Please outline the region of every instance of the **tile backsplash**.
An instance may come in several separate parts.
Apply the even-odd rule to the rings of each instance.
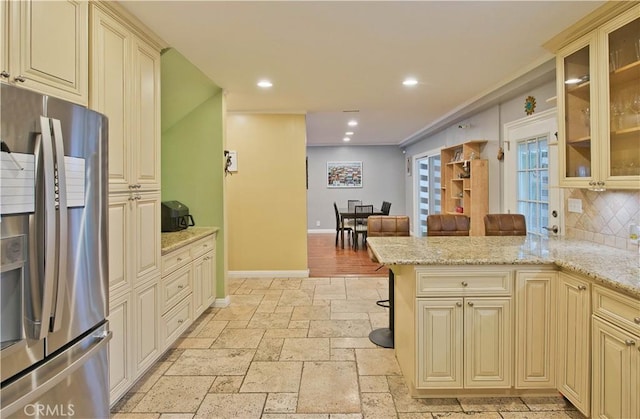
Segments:
[[[638,244],[632,242],[629,237],[631,223],[640,224],[640,191],[613,191],[595,192],[583,189],[565,189],[564,193],[565,205],[565,220],[566,236],[593,242],[622,249],[638,250]],[[568,212],[567,198],[582,199],[582,213]]]

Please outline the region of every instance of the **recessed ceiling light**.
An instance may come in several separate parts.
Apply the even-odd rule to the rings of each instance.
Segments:
[[[271,81],[264,79],[266,80],[260,80],[257,84],[259,87],[264,88],[269,88],[273,86],[272,82],[269,82]]]
[[[354,134],[354,132],[352,131],[348,131],[344,133],[346,134],[344,135],[349,136]]]
[[[344,142],[348,142],[352,139],[349,137],[344,137],[343,140]]]
[[[414,78],[406,78],[402,83],[403,85],[408,86],[414,86],[418,84],[418,81]]]
[[[359,123],[355,120],[351,120],[348,122],[348,126],[357,126],[358,124]]]

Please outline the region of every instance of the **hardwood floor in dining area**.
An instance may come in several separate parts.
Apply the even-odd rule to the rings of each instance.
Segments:
[[[315,233],[313,234],[308,234],[308,264],[310,272],[310,277],[381,276],[388,277],[388,268],[384,267],[379,268],[380,265],[370,260],[367,250],[363,247],[361,242],[358,250],[354,250],[349,244],[349,242],[345,234],[345,247],[335,246],[335,233]]]

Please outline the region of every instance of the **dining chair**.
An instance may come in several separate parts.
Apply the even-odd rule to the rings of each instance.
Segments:
[[[358,237],[361,236],[363,237],[363,247],[367,248],[366,247],[367,223],[367,219],[373,212],[373,205],[356,205],[354,208],[356,219],[353,232],[354,234],[354,249],[357,250],[358,246]]]
[[[377,215],[368,217],[368,228],[367,237],[387,237],[410,236],[410,228],[409,217],[405,215],[395,216],[380,216]],[[376,329],[369,334],[370,341],[379,346],[386,348],[394,348],[394,279],[395,279],[393,271],[389,268],[388,285],[389,300],[379,300],[375,303],[379,306],[389,308],[389,327]],[[369,247],[367,247],[369,257],[373,262],[380,263]]]
[[[468,216],[460,214],[431,214],[427,216],[427,236],[469,236],[470,224],[470,220]]]
[[[344,232],[347,232],[350,246],[352,242],[353,228],[350,226],[343,226],[339,210],[336,202],[333,203],[334,207],[336,222],[336,231],[335,246],[338,246],[338,241],[341,234],[344,235]],[[344,248],[344,239],[341,240],[342,248]]]
[[[356,205],[362,205],[362,201],[360,200],[348,200],[347,203],[347,207],[349,212],[354,212],[354,209]]]
[[[383,214],[384,215],[389,215],[390,211],[391,203],[387,201],[383,201],[382,205],[381,206],[381,211]]]
[[[526,236],[527,232],[526,225],[526,221],[524,215],[520,214],[488,214],[484,216],[485,234],[487,236]]]

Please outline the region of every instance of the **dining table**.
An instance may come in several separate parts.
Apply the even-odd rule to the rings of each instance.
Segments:
[[[355,208],[350,209],[348,208],[339,208],[340,220],[340,235],[341,247],[344,248],[344,225],[345,219],[354,219],[354,229],[358,219],[365,219],[373,215],[385,215],[380,208],[373,207],[373,212],[364,214],[360,213],[356,214]]]

